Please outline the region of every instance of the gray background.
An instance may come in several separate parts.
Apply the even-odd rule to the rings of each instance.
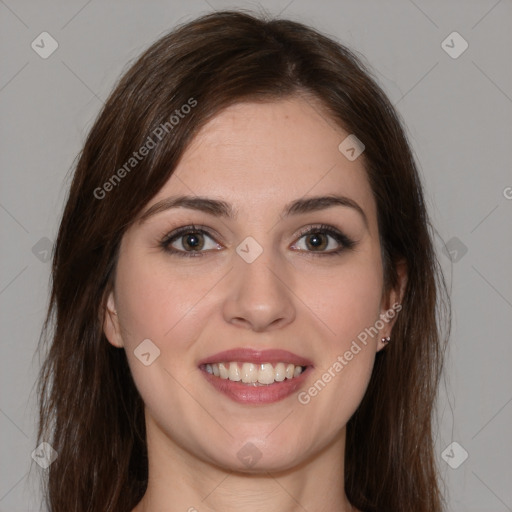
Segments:
[[[509,0],[449,1],[340,1],[274,0],[260,3],[271,13],[313,25],[364,55],[405,122],[423,179],[430,213],[439,233],[435,243],[453,293],[454,319],[448,363],[440,393],[436,449],[446,488],[449,512],[512,512],[511,464],[512,388],[511,384],[512,240],[510,217],[512,212],[512,78],[510,52],[512,48],[512,4]],[[143,49],[178,23],[215,9],[230,7],[258,8],[257,2],[192,1],[28,1],[0,0],[1,52],[0,98],[1,126],[1,167],[0,212],[2,265],[0,275],[1,336],[0,439],[0,512],[39,509],[38,474],[43,471],[30,457],[35,447],[35,395],[33,386],[40,362],[34,354],[47,300],[49,270],[48,249],[55,238],[68,184],[66,177],[94,119],[117,78]],[[42,59],[30,45],[45,30],[60,44],[50,58]],[[470,44],[458,58],[451,58],[441,44],[455,30]],[[463,462],[461,447],[442,453],[455,440],[470,456]],[[459,52],[462,42],[448,39],[446,44]],[[443,240],[452,256],[442,252]]]

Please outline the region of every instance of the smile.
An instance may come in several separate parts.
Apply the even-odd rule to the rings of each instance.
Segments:
[[[279,349],[268,349],[236,348],[208,356],[198,362],[198,368],[208,383],[219,393],[240,404],[262,405],[280,401],[299,391],[313,370],[313,364],[311,360],[288,351]]]
[[[282,382],[288,379],[293,379],[299,377],[305,369],[305,366],[295,365],[291,363],[279,362],[274,364],[270,363],[256,364],[248,362],[222,362],[203,365],[204,371],[221,379],[228,380],[235,382],[241,382],[247,385],[256,386],[270,385],[278,382]]]

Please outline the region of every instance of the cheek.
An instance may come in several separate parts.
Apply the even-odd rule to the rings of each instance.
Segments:
[[[374,325],[379,318],[382,288],[382,272],[377,260],[373,259],[366,261],[362,259],[352,264],[340,267],[339,271],[316,281],[317,285],[312,287],[310,282],[304,292],[313,306],[318,316],[328,328],[327,332],[332,333],[329,338],[337,349],[342,349],[367,328]]]
[[[373,368],[375,352],[368,347],[362,347],[361,352],[354,356],[351,361],[343,363],[334,358],[328,366],[318,370],[315,380],[311,380],[311,385],[300,392],[297,398],[299,403],[297,407],[302,408],[302,414],[308,419],[304,423],[304,428],[313,433],[322,431],[322,438],[326,441],[338,435],[342,427],[346,425],[359,406],[366,392]]]
[[[170,348],[175,356],[188,350],[196,339],[201,338],[201,332],[209,322],[216,322],[223,305],[223,293],[228,293],[221,282],[225,271],[222,267],[195,265],[177,271],[175,263],[152,259],[152,265],[143,264],[134,256],[127,255],[119,261],[116,283],[116,301],[126,350],[131,352],[145,339],[152,339],[162,350]],[[379,255],[374,251],[366,250],[361,254],[348,260],[334,271],[326,267],[314,270],[297,268],[295,277],[290,275],[294,292],[301,300],[297,303],[292,295],[289,300],[296,303],[298,324],[317,324],[320,338],[324,338],[324,355],[330,359],[349,349],[350,342],[379,318],[382,280]]]
[[[345,425],[356,411],[364,396],[371,376],[375,360],[377,336],[367,334],[369,329],[380,318],[381,274],[370,266],[361,267],[358,271],[355,266],[349,270],[340,272],[335,279],[331,279],[325,292],[317,296],[317,314],[328,328],[321,341],[321,350],[317,351],[318,356],[315,377],[307,388],[296,398],[308,416],[308,427],[313,432],[322,430],[328,438],[337,434],[341,425]]]
[[[315,379],[299,398],[299,402],[307,409],[315,412],[311,421],[318,422],[317,428],[326,428],[334,433],[340,425],[346,424],[359,405],[366,391],[373,368],[378,338],[376,331],[371,329],[379,318],[382,286],[382,274],[379,262],[374,256],[367,259],[362,258],[356,263],[339,268],[339,272],[327,279],[319,281],[323,286],[309,289],[309,296],[314,298],[315,312],[327,328],[323,337],[321,354]],[[312,289],[318,290],[312,295]]]
[[[208,288],[209,278],[205,280],[196,276],[181,276],[170,270],[171,267],[164,264],[153,265],[143,264],[137,264],[127,258],[119,264],[118,275],[116,282],[118,313],[122,326],[124,342],[131,347],[146,338],[152,339],[158,344],[168,343],[175,332],[188,325],[196,325],[192,320],[197,313],[197,306],[202,296]]]
[[[179,275],[171,270],[172,265],[160,264],[139,264],[128,255],[119,262],[116,281],[116,301],[126,355],[135,384],[152,416],[168,429],[168,433],[178,437],[184,435],[180,430],[180,422],[170,422],[168,414],[172,411],[186,409],[188,418],[199,425],[205,422],[204,411],[190,396],[185,390],[193,388],[197,379],[197,369],[187,365],[191,347],[204,326],[205,318],[200,319],[202,301],[199,300],[209,288],[210,277],[195,279],[191,276]],[[145,366],[133,351],[147,338],[159,349],[159,356],[150,364]],[[150,346],[149,351],[152,359],[154,349]]]

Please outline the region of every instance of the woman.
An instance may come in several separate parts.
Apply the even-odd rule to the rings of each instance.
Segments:
[[[151,46],[121,79],[90,132],[76,168],[55,248],[51,302],[45,328],[51,341],[40,379],[40,441],[48,441],[58,455],[48,470],[46,501],[51,511],[303,510],[440,512],[443,506],[434,457],[431,422],[444,349],[440,326],[444,312],[449,325],[449,298],[435,254],[420,179],[397,114],[366,68],[351,51],[307,26],[285,20],[265,20],[242,12],[227,11],[210,14],[180,27]]]

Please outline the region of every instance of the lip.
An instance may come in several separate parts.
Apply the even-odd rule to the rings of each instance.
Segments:
[[[243,348],[238,348],[217,353],[202,360],[198,364],[201,373],[208,382],[218,391],[222,393],[235,402],[245,404],[270,404],[287,398],[301,387],[312,371],[313,365],[310,360],[288,351],[276,349],[266,350],[258,350]],[[256,364],[286,362],[307,368],[297,377],[268,385],[254,386],[221,378],[208,373],[205,369],[205,365],[209,363],[232,362],[230,361],[248,362]]]
[[[303,384],[309,375],[312,367],[308,366],[299,376],[284,381],[262,386],[253,386],[217,377],[207,372],[201,368],[201,373],[214,388],[236,402],[244,404],[270,404],[284,399],[296,392]]]
[[[271,363],[274,364],[279,362],[290,363],[296,366],[313,366],[313,363],[308,359],[288,351],[279,349],[274,349],[258,350],[247,348],[236,348],[229,350],[223,351],[210,356],[199,361],[198,366],[207,364],[236,361],[243,362],[249,362],[255,364]]]

